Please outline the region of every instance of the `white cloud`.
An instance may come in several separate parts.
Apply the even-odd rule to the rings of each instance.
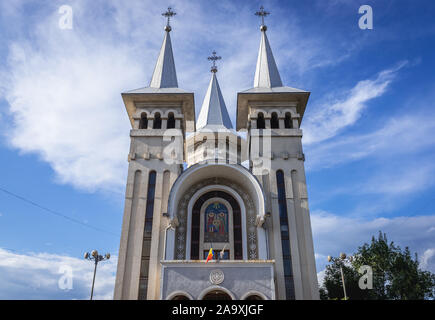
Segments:
[[[362,111],[366,108],[369,101],[384,94],[390,83],[396,76],[398,71],[405,66],[408,62],[400,62],[396,67],[390,69],[384,70],[377,75],[375,79],[369,79],[360,81],[350,90],[343,96],[326,101],[322,101],[322,105],[316,108],[312,112],[307,114],[303,127],[304,131],[304,143],[307,144],[318,142],[328,139],[336,135],[345,128],[352,125],[360,118]]]
[[[432,230],[435,226],[435,215],[406,217],[399,217],[389,218],[381,217],[370,219],[340,216],[322,211],[315,211],[311,213],[311,221],[316,255],[317,269],[319,273],[324,269],[327,263],[326,259],[327,255],[338,256],[341,251],[350,254],[356,252],[357,248],[363,244],[370,242],[372,236],[378,237],[379,230],[386,233],[389,241],[393,241],[403,249],[408,246],[412,252],[417,252],[421,263],[421,267],[435,273],[435,264],[433,244],[434,236]]]
[[[58,255],[46,253],[25,253],[25,254],[13,252],[0,248],[0,299],[89,299],[93,275],[93,264],[89,261],[64,255]],[[110,260],[99,263],[95,282],[94,295],[94,299],[112,299],[113,295],[117,258],[112,256]],[[67,290],[59,288],[59,282],[62,276],[66,274],[61,272],[62,268],[66,266],[72,270],[72,290]]]
[[[380,158],[385,158],[413,154],[417,152],[431,148],[435,145],[435,140],[429,138],[435,134],[435,121],[432,114],[427,114],[403,115],[397,116],[387,120],[386,124],[383,127],[372,132],[358,135],[349,135],[310,145],[307,146],[307,169],[317,169],[334,166],[344,163],[358,160],[369,157]]]
[[[421,258],[421,264],[422,268],[426,269],[430,267],[431,264],[435,264],[435,248],[432,248],[425,250]]]

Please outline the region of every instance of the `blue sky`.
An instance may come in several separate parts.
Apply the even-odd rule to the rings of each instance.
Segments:
[[[42,1],[0,0],[0,175],[0,187],[80,222],[75,223],[0,191],[0,299],[11,298],[87,299],[89,294],[92,271],[91,263],[82,259],[83,252],[95,249],[112,253],[113,258],[98,271],[96,296],[102,299],[112,297],[122,218],[130,124],[119,92],[148,85],[163,37],[164,18],[160,15],[169,4],[178,13],[173,22],[172,40],[179,87],[194,91],[197,115],[209,80],[209,63],[206,58],[215,49],[223,58],[219,63],[218,79],[233,123],[235,119],[237,93],[252,86],[260,35],[258,18],[252,14],[262,5],[273,13],[266,19],[269,39],[284,85],[312,91],[303,122],[307,180],[317,266],[320,278],[328,255],[338,255],[341,250],[350,253],[380,230],[386,232],[390,239],[417,252],[424,268],[435,272],[435,111],[435,61],[433,57],[435,46],[435,5],[430,1],[347,1],[342,0],[320,1],[162,1],[157,5],[152,1]],[[358,8],[365,4],[373,6],[374,30],[360,30]],[[59,268],[64,265],[73,266],[74,286],[71,290],[58,289]],[[73,8],[73,30],[59,29],[59,7],[66,4]]]

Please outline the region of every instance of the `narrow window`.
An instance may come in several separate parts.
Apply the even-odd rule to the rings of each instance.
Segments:
[[[291,115],[289,112],[285,114],[285,121],[284,119],[285,128],[289,129],[293,128],[291,116]]]
[[[139,129],[147,129],[148,123],[147,115],[145,112],[141,114],[140,124],[139,125]]]
[[[162,120],[161,119],[160,113],[156,113],[154,117],[153,128],[154,129],[161,129]]]
[[[147,198],[146,206],[145,223],[145,233],[153,231],[152,230],[153,213],[154,209],[154,200],[156,181],[156,173],[155,171],[151,171],[149,175],[148,187]]]
[[[156,172],[152,170],[149,174],[148,186],[146,208],[145,217],[144,234],[142,248],[142,252],[140,274],[139,296],[139,300],[146,300],[149,268],[150,254],[151,244],[152,228],[153,218],[154,204],[154,200],[156,181]]]
[[[175,128],[175,118],[173,113],[171,113],[173,112],[169,113],[167,123],[167,129],[170,129]]]
[[[276,112],[274,112],[272,113],[271,122],[271,128],[274,129],[278,129],[279,127],[279,122],[278,117]]]
[[[278,170],[276,174],[277,182],[279,211],[281,236],[282,252],[284,274],[284,278],[286,294],[286,300],[295,300],[294,289],[294,283],[291,262],[291,258],[288,217],[287,212],[286,196],[284,175],[282,170]]]
[[[265,129],[265,121],[263,113],[259,113],[258,115],[257,122],[257,129]]]
[[[226,137],[226,146],[225,144],[226,152],[226,163],[228,164],[230,160],[230,148],[229,137]]]

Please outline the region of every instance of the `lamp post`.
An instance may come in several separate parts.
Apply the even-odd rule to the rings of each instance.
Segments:
[[[345,283],[344,275],[342,266],[343,266],[345,262],[351,263],[353,258],[352,257],[352,256],[347,257],[345,253],[340,253],[340,256],[337,258],[333,258],[335,257],[328,256],[328,262],[335,262],[339,265],[340,269],[342,282],[344,294],[344,299],[347,300],[347,297]]]
[[[90,300],[92,300],[93,296],[94,286],[96,274],[96,270],[97,268],[98,262],[111,259],[110,258],[110,253],[106,253],[105,256],[99,255],[97,250],[93,250],[91,253],[87,252],[84,254],[84,258],[91,261],[94,261],[94,270],[92,286]]]

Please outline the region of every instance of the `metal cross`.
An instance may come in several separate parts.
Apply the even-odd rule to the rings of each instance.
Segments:
[[[211,68],[211,72],[216,73],[217,71],[216,61],[222,59],[221,56],[216,56],[216,51],[213,51],[212,54],[212,56],[209,56],[207,59],[213,62],[213,64]]]
[[[168,7],[168,10],[166,12],[162,13],[162,16],[165,16],[167,19],[167,26],[169,26],[170,20],[171,17],[176,15],[176,14],[172,9],[171,7]]]
[[[257,11],[255,14],[255,15],[260,16],[261,16],[262,21],[262,25],[264,25],[264,17],[270,14],[270,12],[265,11],[263,6],[261,6],[260,9],[260,11]]]

